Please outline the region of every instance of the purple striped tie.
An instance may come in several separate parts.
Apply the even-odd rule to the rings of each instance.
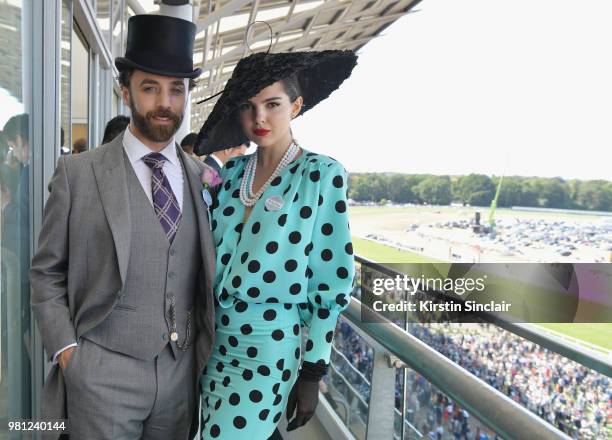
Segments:
[[[165,231],[168,238],[171,244],[178,229],[182,214],[179,205],[168,180],[162,168],[166,159],[161,153],[152,153],[143,157],[144,163],[152,169],[152,196],[154,208],[157,217]]]

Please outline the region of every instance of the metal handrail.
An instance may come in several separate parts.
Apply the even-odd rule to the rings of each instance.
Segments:
[[[486,383],[476,377],[415,337],[393,323],[378,316],[378,322],[362,322],[362,312],[376,314],[373,310],[367,308],[356,298],[352,298],[347,309],[342,314],[355,326],[375,340],[387,350],[401,360],[494,431],[504,438],[513,439],[535,438],[540,439],[571,439],[563,433]]]
[[[495,325],[543,347],[609,377],[612,377],[612,364],[611,359],[593,352],[570,344],[558,337],[541,331],[526,324],[508,322],[493,312],[479,312],[475,314],[488,323]],[[355,255],[356,261],[382,273],[393,276],[402,274],[388,267],[363,257]]]

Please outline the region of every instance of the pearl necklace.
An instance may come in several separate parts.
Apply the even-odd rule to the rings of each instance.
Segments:
[[[255,176],[258,152],[252,155],[245,167],[244,175],[240,186],[239,197],[242,204],[248,207],[254,206],[267,188],[276,177],[281,174],[281,173],[287,165],[293,161],[299,151],[299,146],[295,140],[293,140],[283,157],[269,178],[256,193],[253,193],[253,183]]]

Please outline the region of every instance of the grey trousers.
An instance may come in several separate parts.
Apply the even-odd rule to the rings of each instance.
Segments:
[[[67,405],[71,440],[92,440],[97,439],[132,440],[138,439],[155,440],[178,440],[187,439],[196,402],[195,361],[192,349],[175,359],[169,345],[153,360],[145,361],[109,350],[85,338],[81,338],[78,346],[72,355],[64,372],[67,395]]]

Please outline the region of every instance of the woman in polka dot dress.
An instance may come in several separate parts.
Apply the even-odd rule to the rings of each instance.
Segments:
[[[350,50],[281,54],[254,54],[239,62],[226,88],[199,134],[198,149],[205,153],[242,143],[244,135],[258,146],[256,154],[229,160],[222,172],[222,185],[212,206],[212,227],[217,253],[214,287],[216,298],[216,342],[201,380],[202,402],[202,439],[269,439],[287,406],[288,419],[297,407],[297,414],[288,427],[293,429],[306,423],[313,413],[318,399],[318,381],[325,372],[330,358],[332,340],[339,313],[347,307],[354,274],[354,263],[347,209],[347,175],[341,164],[329,157],[311,152],[298,146],[292,135],[289,121],[326,98],[348,76],[357,61]],[[303,325],[309,329],[301,365],[301,334]]]

